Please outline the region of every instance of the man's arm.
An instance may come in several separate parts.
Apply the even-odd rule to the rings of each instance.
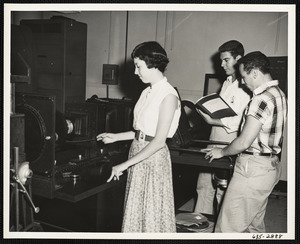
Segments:
[[[249,148],[255,139],[257,137],[262,126],[261,122],[252,116],[250,115],[249,117],[248,115],[245,124],[241,133],[239,137],[232,141],[229,145],[222,149],[213,149],[205,155],[205,159],[210,159],[209,163],[210,162],[214,159],[220,158],[225,156],[234,155],[240,153]]]
[[[210,116],[199,109],[196,110],[199,112],[199,113],[208,124],[216,126],[220,126],[224,127],[224,125],[220,119],[214,119]]]

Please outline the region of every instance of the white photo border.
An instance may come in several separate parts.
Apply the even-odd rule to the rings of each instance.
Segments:
[[[266,12],[288,12],[288,97],[289,101],[288,130],[288,160],[289,164],[288,171],[288,230],[281,239],[289,239],[293,240],[295,236],[295,188],[296,184],[295,180],[296,158],[295,148],[296,134],[296,117],[295,113],[296,109],[296,85],[294,81],[296,81],[296,6],[293,4],[272,4],[271,8],[269,4],[200,4],[95,4],[27,4],[4,4],[4,87],[3,138],[3,161],[9,163],[10,127],[10,81],[10,50],[10,39],[11,11],[99,11],[181,11],[238,11],[249,12],[253,11]],[[61,233],[29,232],[9,232],[9,197],[3,197],[3,213],[4,217],[3,222],[3,239],[54,239],[147,239],[184,239],[188,240],[211,239],[252,239],[252,234],[238,234],[226,233],[222,234],[210,233],[187,233],[165,234],[160,233],[156,234],[149,234],[137,233],[133,234],[117,233]],[[9,164],[3,163],[3,184],[4,188],[3,194],[9,194]]]

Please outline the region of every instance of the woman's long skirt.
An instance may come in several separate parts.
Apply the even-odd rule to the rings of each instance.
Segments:
[[[176,232],[173,188],[170,152],[166,144],[164,147],[148,158],[134,165],[128,169],[128,175],[126,187],[123,223],[122,228],[122,232],[136,232],[140,233],[145,232]],[[129,158],[134,156],[150,142],[138,141],[134,139],[131,146],[129,154]]]

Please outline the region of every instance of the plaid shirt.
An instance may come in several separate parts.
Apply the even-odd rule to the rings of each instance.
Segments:
[[[286,122],[287,110],[287,103],[285,95],[278,86],[278,80],[273,80],[257,88],[253,92],[253,96],[250,102],[246,108],[243,119],[242,128],[243,128],[245,121],[247,116],[252,116],[261,122],[262,127],[258,135],[255,139],[251,146],[246,150],[250,152],[271,153],[276,154],[280,153],[283,137],[283,129]]]

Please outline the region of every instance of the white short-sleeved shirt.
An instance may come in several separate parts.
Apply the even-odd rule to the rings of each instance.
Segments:
[[[236,112],[237,116],[227,117],[220,119],[225,127],[217,126],[213,126],[211,131],[210,140],[228,142],[230,142],[236,138],[238,133],[244,111],[246,107],[250,100],[250,96],[240,87],[238,80],[232,81],[232,76],[229,76],[223,84],[220,92],[220,96],[229,104],[232,109]]]
[[[169,131],[167,137],[172,138],[176,131],[178,126],[180,115],[181,115],[180,102],[177,91],[169,84],[165,76],[163,79],[155,84],[151,88],[150,86],[144,89],[140,96],[140,97],[135,106],[134,110],[134,114],[133,129],[141,131],[147,135],[154,137],[156,132],[158,122],[160,105],[163,100],[167,95],[171,94],[175,95],[178,99],[178,107],[175,112]]]

